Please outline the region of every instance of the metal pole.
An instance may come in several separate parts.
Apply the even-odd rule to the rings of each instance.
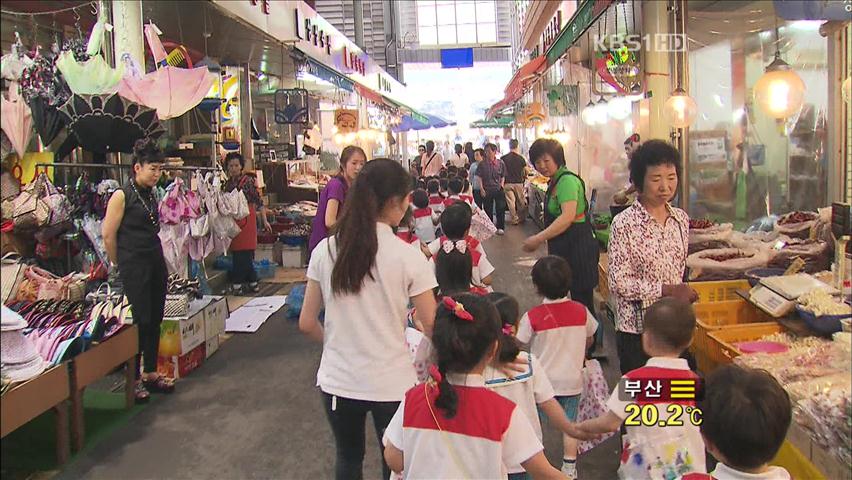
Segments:
[[[355,42],[365,53],[367,50],[364,42],[363,21],[363,4],[362,0],[353,0],[354,16],[354,22]]]
[[[652,98],[641,101],[648,104],[648,132],[641,132],[642,139],[660,139],[669,140],[670,128],[663,115],[664,105],[672,90],[670,82],[671,71],[668,54],[643,41],[643,50],[645,83],[648,91],[653,93]],[[652,1],[641,3],[642,13],[643,34],[650,38],[657,38],[657,34],[669,34],[671,30],[668,8],[670,2],[664,1]]]
[[[145,66],[144,50],[142,5],[141,0],[123,0],[119,1],[113,0],[111,4],[113,31],[113,41],[114,63],[117,67],[121,65],[121,57],[127,52],[139,65]]]

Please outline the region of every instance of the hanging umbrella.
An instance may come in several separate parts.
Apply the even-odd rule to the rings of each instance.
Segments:
[[[18,81],[21,77],[23,70],[27,67],[32,64],[32,59],[24,53],[25,50],[20,38],[19,32],[15,32],[15,41],[11,47],[11,52],[0,57],[0,75],[4,79],[11,81]]]
[[[172,66],[165,63],[166,54],[158,35],[163,33],[152,23],[144,26],[146,38],[158,69],[139,78],[127,76],[121,80],[118,91],[121,96],[130,100],[156,109],[159,119],[166,119],[180,116],[200,103],[210,90],[217,77],[204,66],[189,69]]]
[[[64,118],[58,111],[58,107],[66,102],[71,93],[60,72],[56,69],[55,56],[44,55],[37,51],[32,65],[24,70],[21,79],[22,96],[31,108],[35,127],[44,145],[51,143],[65,125]]]
[[[5,97],[0,97],[0,125],[8,137],[19,157],[23,158],[30,140],[32,132],[32,115],[29,107],[19,95],[17,82],[12,82],[9,89],[9,97],[8,101]]]
[[[112,69],[100,53],[102,40],[105,30],[111,30],[112,26],[106,23],[104,19],[99,19],[93,28],[89,40],[86,53],[91,56],[88,60],[78,61],[73,50],[66,50],[61,52],[56,62],[56,66],[61,72],[73,93],[79,95],[95,95],[113,93],[117,91],[118,84],[124,73],[119,69]]]
[[[77,143],[84,149],[96,153],[104,153],[117,151],[131,153],[136,140],[147,137],[157,138],[165,132],[154,110],[123,98],[117,94],[107,95],[74,95],[58,110],[67,117],[68,127]]]

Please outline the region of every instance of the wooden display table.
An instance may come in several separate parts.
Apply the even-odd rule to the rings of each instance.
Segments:
[[[64,464],[70,458],[68,415],[68,402],[70,391],[69,377],[67,363],[63,363],[44,372],[40,375],[16,386],[3,395],[0,407],[2,418],[0,428],[0,437],[4,437],[48,410],[53,409],[56,415],[56,455],[58,464]]]
[[[138,328],[134,325],[130,325],[114,336],[101,343],[95,345],[72,360],[70,380],[72,413],[71,420],[71,434],[75,451],[80,451],[85,443],[85,426],[83,406],[83,395],[85,388],[108,374],[123,364],[125,365],[125,396],[127,409],[134,405],[135,397],[135,358],[138,352]]]

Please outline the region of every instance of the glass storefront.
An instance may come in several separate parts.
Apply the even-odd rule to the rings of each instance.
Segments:
[[[687,31],[689,38],[689,89],[699,108],[699,116],[689,131],[688,147],[690,192],[689,206],[691,217],[706,217],[743,226],[753,219],[769,214],[781,214],[795,210],[814,210],[828,203],[828,118],[829,67],[828,62],[828,39],[819,34],[820,21],[787,22],[776,18],[772,2],[716,2],[704,9],[692,7],[688,13]],[[776,48],[805,84],[804,101],[799,112],[779,121],[773,118],[753,98],[754,87],[774,57]]]

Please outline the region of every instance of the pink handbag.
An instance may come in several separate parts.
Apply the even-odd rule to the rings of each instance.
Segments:
[[[583,390],[578,409],[577,422],[593,419],[604,414],[608,411],[607,402],[609,398],[610,392],[600,364],[597,360],[586,360],[584,368],[582,370]],[[578,454],[582,454],[598,445],[613,435],[613,432],[600,437],[596,440],[588,441],[580,441],[578,448]]]

